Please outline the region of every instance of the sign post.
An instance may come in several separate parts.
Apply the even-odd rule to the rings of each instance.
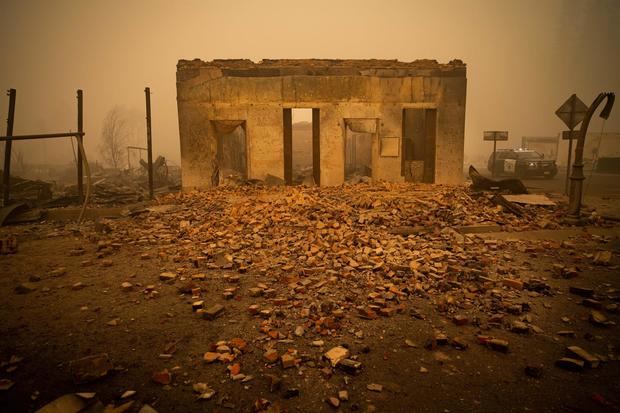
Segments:
[[[570,168],[571,168],[572,152],[572,146],[573,138],[577,136],[573,132],[574,128],[584,119],[588,107],[574,94],[573,94],[557,109],[555,113],[566,125],[569,129],[568,133],[563,132],[562,139],[568,139],[569,143],[566,178],[565,181],[565,194],[568,195]]]
[[[496,174],[496,149],[497,141],[508,141],[508,131],[484,131],[483,136],[484,141],[494,141],[493,155],[493,159],[491,171],[493,178]]]

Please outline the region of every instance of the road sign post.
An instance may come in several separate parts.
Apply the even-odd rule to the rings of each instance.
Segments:
[[[493,156],[493,160],[492,162],[491,173],[494,178],[496,174],[496,151],[497,141],[508,141],[508,131],[484,131],[483,138],[484,141],[494,141]]]
[[[583,118],[583,122],[580,129],[575,152],[575,158],[572,170],[569,197],[569,206],[566,221],[573,224],[583,224],[580,215],[581,204],[583,193],[583,182],[586,178],[583,174],[583,151],[588,128],[590,120],[599,105],[606,101],[605,106],[599,116],[604,119],[608,119],[615,100],[615,94],[611,92],[606,93],[600,93],[587,110]]]

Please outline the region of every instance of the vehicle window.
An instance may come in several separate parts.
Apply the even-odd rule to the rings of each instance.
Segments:
[[[518,159],[543,159],[543,156],[539,153],[535,151],[530,151],[532,152],[519,152],[517,155]]]

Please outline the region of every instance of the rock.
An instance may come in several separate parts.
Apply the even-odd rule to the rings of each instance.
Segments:
[[[504,352],[508,352],[509,345],[508,341],[487,336],[480,335],[477,337],[480,344],[486,345],[494,350]]]
[[[74,283],[71,288],[75,291],[80,290],[86,287],[85,286],[83,283],[79,282],[75,283]]]
[[[211,363],[219,359],[220,355],[219,353],[215,352],[206,352],[205,354],[204,352],[203,360],[207,362],[207,363]]]
[[[359,374],[359,371],[360,373],[362,367],[362,363],[358,361],[349,359],[343,359],[339,361],[336,367],[341,370],[349,374],[354,375]]]
[[[590,288],[581,287],[577,286],[570,286],[569,288],[569,292],[580,296],[588,298],[593,296],[594,292],[594,290]]]
[[[113,366],[107,354],[103,352],[102,354],[94,355],[75,360],[69,362],[69,369],[75,384],[80,384],[92,382],[106,376]]]
[[[157,411],[147,404],[146,404],[142,406],[142,408],[137,412],[140,413],[158,413]]]
[[[525,334],[529,332],[529,327],[526,323],[519,321],[513,321],[511,325],[511,331],[517,333],[521,334]]]
[[[249,292],[250,297],[260,297],[263,293],[263,289],[254,287],[255,288],[249,288],[248,292]]]
[[[420,367],[419,372],[424,374],[427,373],[428,373],[428,369],[424,367]]]
[[[597,326],[601,327],[605,327],[609,325],[610,325],[610,323],[605,315],[601,312],[597,310],[592,310],[590,313],[589,319],[591,323]]]
[[[136,394],[136,391],[132,390],[126,390],[120,397],[121,399],[125,399],[130,397]]]
[[[212,398],[216,393],[216,391],[212,389],[205,383],[195,383],[192,387],[192,388],[194,392],[199,394],[197,398],[197,400],[208,400]]]
[[[127,282],[123,282],[121,285],[121,287],[122,291],[127,292],[129,292],[133,290],[133,286],[131,283]]]
[[[324,354],[325,358],[330,361],[330,363],[334,368],[341,361],[349,357],[350,351],[344,347],[338,346],[334,347]]]
[[[227,368],[229,371],[231,376],[235,376],[240,374],[241,370],[241,366],[239,363],[235,363],[235,364],[228,366]]]
[[[585,365],[584,361],[566,357],[560,359],[556,361],[556,366],[560,367],[561,368],[573,371],[582,371]]]
[[[277,362],[279,356],[277,350],[273,349],[269,349],[271,350],[267,350],[263,355],[263,359],[267,362],[269,363],[273,363]]]
[[[505,279],[501,280],[503,285],[514,289],[521,290],[524,288],[524,284],[521,280],[505,278]]]
[[[382,392],[383,388],[384,387],[380,384],[371,383],[366,386],[368,390],[376,392]]]
[[[250,305],[247,310],[251,315],[255,315],[259,313],[260,309],[260,308],[258,305],[254,304],[252,305]]]
[[[169,272],[162,272],[159,277],[160,281],[167,282],[173,282],[176,280],[177,276],[175,273]]]
[[[582,305],[586,306],[585,307],[597,309],[601,309],[604,307],[603,306],[602,302],[589,298],[585,298],[587,299],[582,300]]]
[[[13,387],[14,383],[12,380],[3,378],[1,379],[0,380],[0,391],[6,391]]]
[[[332,407],[337,409],[340,405],[340,400],[336,397],[328,397],[326,400],[327,403]]]
[[[599,265],[609,265],[611,261],[612,257],[612,252],[610,251],[600,251],[595,253],[593,260],[594,264]]]
[[[347,401],[349,400],[349,396],[348,391],[344,390],[340,390],[338,393],[338,397],[340,401]]]
[[[509,345],[508,341],[499,339],[490,339],[488,343],[490,347],[494,350],[504,352],[508,352],[509,346]]]
[[[573,357],[575,357],[584,361],[586,366],[590,368],[595,368],[599,366],[600,360],[596,357],[584,350],[580,347],[576,346],[569,346],[566,351]]]
[[[468,324],[469,322],[469,320],[467,316],[463,315],[455,315],[453,318],[453,322],[458,326],[462,326]]]
[[[229,345],[234,348],[239,350],[240,351],[245,352],[247,349],[247,342],[244,340],[240,338],[234,338],[230,340]]]
[[[18,294],[26,294],[37,290],[37,286],[29,282],[25,282],[15,287],[15,292]]]
[[[164,370],[156,372],[152,374],[151,378],[154,382],[162,385],[166,385],[170,384],[172,380],[172,376],[170,372],[166,369],[164,369]]]
[[[51,271],[49,275],[52,277],[58,277],[62,276],[66,274],[66,268],[64,267],[60,267],[56,269],[52,271]]]
[[[296,366],[296,361],[295,357],[289,354],[285,354],[281,356],[281,363],[283,368],[285,369]]]
[[[219,304],[217,304],[205,310],[202,317],[208,320],[213,320],[221,315],[224,311],[224,307]]]
[[[405,345],[412,348],[418,347],[417,346],[413,341],[409,339],[405,339]]]
[[[232,268],[233,259],[232,255],[225,252],[219,252],[221,253],[217,253],[214,257],[215,263],[218,267],[223,268]]]
[[[294,334],[299,337],[303,336],[305,332],[305,330],[303,326],[297,326],[295,329]]]
[[[461,350],[466,350],[469,346],[469,344],[461,337],[456,336],[458,337],[454,337],[450,340],[450,344],[455,348]]]
[[[37,413],[75,413],[82,412],[87,406],[87,402],[81,397],[74,393],[69,393],[71,394],[66,394],[58,398],[47,404],[38,410],[37,409]]]
[[[191,279],[195,281],[204,281],[206,278],[206,274],[202,273],[199,273],[191,275]]]

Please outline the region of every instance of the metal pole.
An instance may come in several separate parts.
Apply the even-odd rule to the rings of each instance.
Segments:
[[[147,146],[148,168],[149,195],[152,200],[154,196],[153,179],[153,170],[152,147],[151,115],[150,92],[150,88],[146,86],[145,90],[146,106],[146,116],[147,138]]]
[[[606,99],[606,104],[600,115],[601,118],[608,119],[610,113],[614,103],[615,97],[615,93],[600,93],[588,109],[582,122],[575,152],[575,159],[572,168],[569,202],[569,206],[567,220],[573,223],[580,223],[580,213],[582,197],[583,183],[585,179],[583,172],[583,150],[587,134],[587,130],[592,116],[599,105]]]
[[[493,156],[492,173],[492,177],[495,177],[496,173],[496,149],[497,137],[497,133],[495,132],[493,133],[494,139],[494,145]]]
[[[3,174],[3,183],[4,187],[3,196],[3,205],[7,206],[10,199],[10,169],[12,145],[12,140],[8,138],[5,144],[5,154]],[[15,113],[16,89],[9,89],[8,93],[9,99],[9,103],[7,123],[7,129],[6,136],[11,137],[13,133],[14,117]]]
[[[569,132],[570,133],[569,138],[569,146],[568,153],[567,168],[565,182],[565,194],[568,195],[569,193],[569,179],[571,167],[572,156],[573,132],[573,128],[571,128]],[[571,113],[571,117],[573,116]]]
[[[0,136],[0,142],[10,140],[12,141],[27,140],[46,139],[51,138],[72,137],[76,137],[84,135],[83,133],[73,132],[61,132],[59,133],[36,134],[28,135],[20,135],[4,136]]]
[[[83,91],[79,89],[77,91],[77,127],[80,134],[77,138],[79,142],[78,146],[83,144]],[[83,199],[83,163],[82,154],[78,147],[77,156],[77,177],[78,197],[81,203]]]

